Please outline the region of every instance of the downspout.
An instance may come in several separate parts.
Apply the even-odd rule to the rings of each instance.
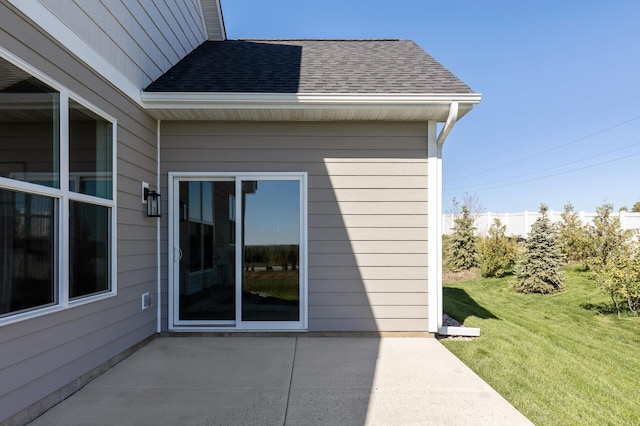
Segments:
[[[478,336],[481,330],[475,328],[443,326],[443,297],[442,274],[442,216],[443,212],[442,187],[442,149],[445,141],[459,118],[459,103],[455,101],[450,104],[448,117],[441,131],[437,135],[437,121],[428,121],[428,167],[429,209],[428,213],[429,237],[428,241],[429,265],[428,271],[429,285],[429,294],[436,297],[429,297],[429,322],[428,327],[430,332],[436,332],[442,335],[455,335]]]
[[[157,223],[156,235],[157,269],[157,333],[161,333],[162,329],[161,318],[161,309],[162,305],[161,292],[161,240],[160,242],[161,234],[161,218],[158,218]],[[161,166],[160,162],[161,120],[157,120],[157,172],[156,170],[157,176],[156,187],[158,192],[160,192],[160,180]]]
[[[450,104],[448,117],[443,128],[438,135],[437,140],[438,149],[440,150],[437,157],[441,158],[441,150],[444,143],[450,132],[453,128],[458,118],[459,104],[457,101]]]

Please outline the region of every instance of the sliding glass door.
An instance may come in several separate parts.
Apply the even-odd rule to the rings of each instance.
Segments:
[[[236,183],[232,181],[181,181],[179,185],[179,222],[178,227],[180,260],[179,258],[178,308],[180,320],[191,321],[235,321],[235,242],[234,235],[235,227],[232,206]]]
[[[172,181],[170,221],[172,225],[170,243],[173,247],[170,261],[172,306],[172,328],[251,329],[306,329],[306,283],[304,239],[306,226],[306,176],[301,174],[234,175],[210,175],[194,174],[183,176],[169,174]]]

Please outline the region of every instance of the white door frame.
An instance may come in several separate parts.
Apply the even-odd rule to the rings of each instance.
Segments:
[[[288,331],[296,330],[303,331],[308,329],[308,301],[307,292],[308,270],[307,241],[308,237],[307,226],[307,172],[259,173],[168,172],[168,179],[168,329],[172,331]],[[242,212],[241,182],[249,180],[259,181],[270,180],[285,180],[298,181],[300,185],[300,204],[299,293],[299,321],[242,321],[241,313],[242,245],[236,243],[235,253],[236,259],[235,271],[236,281],[236,321],[180,321],[178,316],[179,288],[179,268],[178,263],[180,259],[179,244],[179,181],[207,181],[236,181],[236,212]],[[236,219],[236,241],[241,241],[242,220]]]

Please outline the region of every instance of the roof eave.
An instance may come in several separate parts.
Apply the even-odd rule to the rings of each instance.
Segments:
[[[143,92],[141,96],[143,105],[154,118],[164,120],[273,120],[277,121],[298,120],[314,121],[331,120],[405,120],[414,121],[431,120],[442,121],[446,120],[451,102],[459,102],[460,118],[481,101],[481,94],[472,93],[460,94],[317,94],[295,93],[230,93],[208,92]]]

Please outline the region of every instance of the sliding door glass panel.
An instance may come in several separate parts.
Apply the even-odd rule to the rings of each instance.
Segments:
[[[242,181],[242,287],[242,321],[300,321],[300,275],[299,271],[300,225],[300,183],[296,180],[259,180],[259,181]]]
[[[234,212],[230,211],[229,199],[235,192],[235,181],[181,181],[179,185],[179,246],[180,250],[179,275],[179,320],[188,321],[235,321],[235,243],[230,226]]]

